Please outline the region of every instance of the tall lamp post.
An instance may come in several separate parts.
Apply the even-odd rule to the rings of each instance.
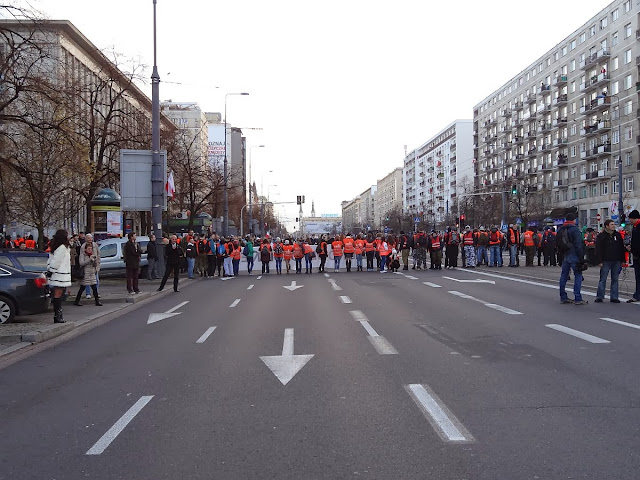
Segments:
[[[622,173],[623,166],[621,152],[621,144],[622,140],[621,133],[621,113],[619,108],[619,104],[620,100],[618,94],[608,95],[615,98],[617,102],[616,106],[617,110],[617,117],[618,123],[617,127],[618,139],[618,213],[619,223],[622,223],[623,213],[624,215],[623,196],[623,171]]]
[[[252,150],[255,148],[264,148],[266,145],[258,145],[256,146],[251,146],[249,150],[249,191],[248,206],[249,210],[248,231],[250,235],[252,232],[251,226],[252,224],[252,196],[253,192],[252,187],[251,180]]]
[[[225,94],[224,117],[224,159],[223,166],[224,164],[223,173],[224,178],[223,197],[223,214],[224,218],[223,223],[223,236],[228,236],[229,224],[228,222],[229,218],[228,191],[228,166],[227,143],[227,97],[231,95],[250,95],[246,92],[241,92],[239,93],[229,93]]]

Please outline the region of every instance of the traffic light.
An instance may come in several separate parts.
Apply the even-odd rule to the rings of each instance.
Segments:
[[[513,195],[517,195],[518,192],[517,185],[513,185],[511,189],[511,192]]]
[[[460,220],[463,221],[464,221],[466,217],[465,218],[465,214],[463,214],[460,216]]]
[[[627,227],[626,226],[626,214],[623,213],[620,218],[620,226],[623,228]]]
[[[299,222],[299,217],[296,217],[295,220],[297,222]]]

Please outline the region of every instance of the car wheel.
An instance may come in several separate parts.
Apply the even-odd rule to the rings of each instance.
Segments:
[[[0,324],[8,323],[13,321],[16,313],[16,309],[14,304],[12,300],[4,296],[0,296]]]

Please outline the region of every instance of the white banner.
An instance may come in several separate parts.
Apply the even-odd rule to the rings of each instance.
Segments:
[[[225,147],[225,129],[225,124],[208,124],[208,159],[211,165],[220,166],[224,163]]]

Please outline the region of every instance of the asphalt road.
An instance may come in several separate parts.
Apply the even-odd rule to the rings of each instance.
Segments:
[[[638,304],[594,304],[587,291],[588,306],[560,305],[555,281],[560,269],[489,269],[358,273],[246,276],[225,280],[205,279],[68,341],[0,370],[0,479],[446,479],[637,479],[640,466],[637,444],[640,437],[640,367],[637,362],[640,327]]]

